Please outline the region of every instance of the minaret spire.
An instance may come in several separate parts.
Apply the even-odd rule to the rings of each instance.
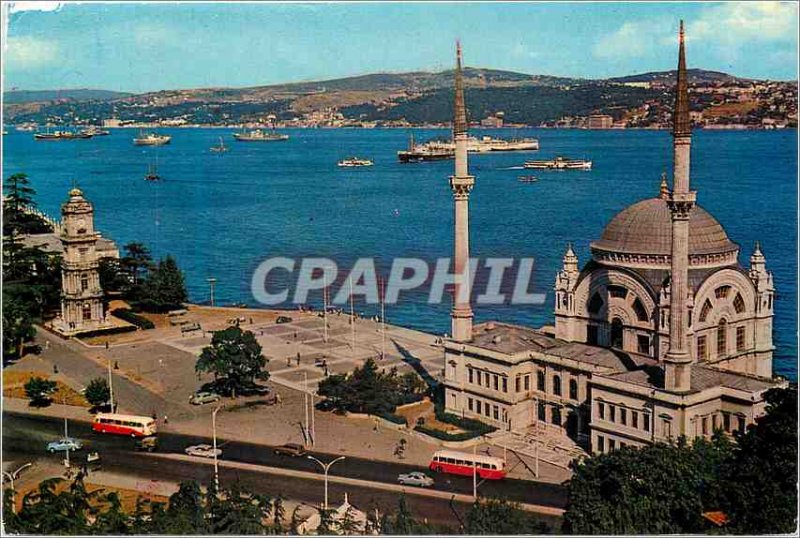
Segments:
[[[671,212],[672,230],[670,302],[670,335],[668,351],[664,358],[665,364],[665,390],[683,392],[690,390],[692,357],[687,336],[689,327],[688,318],[688,284],[690,216],[695,204],[696,195],[690,188],[690,165],[691,127],[689,123],[689,107],[683,23],[681,20],[679,36],[679,55],[674,116],[673,121],[673,191],[666,196],[666,202]]]
[[[456,341],[467,342],[472,339],[472,326],[473,314],[470,303],[469,246],[469,196],[474,184],[474,177],[469,175],[467,149],[468,127],[463,89],[463,81],[461,67],[461,45],[457,42],[457,54],[455,80],[454,124],[453,135],[455,146],[455,166],[454,175],[450,177],[450,184],[454,199],[454,221],[455,225],[454,236],[454,293],[451,317],[452,338]]]

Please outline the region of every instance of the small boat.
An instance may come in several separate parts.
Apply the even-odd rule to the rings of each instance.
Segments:
[[[134,145],[157,146],[169,144],[171,140],[171,137],[166,135],[160,135],[154,132],[146,133],[140,132],[139,136],[134,138],[133,141]]]
[[[288,135],[275,132],[274,130],[270,132],[259,129],[249,131],[245,131],[241,133],[234,133],[233,136],[237,141],[248,142],[263,142],[284,141],[289,139]]]
[[[161,176],[158,174],[157,167],[158,166],[157,159],[157,154],[155,163],[148,164],[148,170],[144,178],[147,181],[157,181],[161,180]]]
[[[352,157],[338,162],[337,165],[340,167],[364,167],[373,166],[373,161],[366,159],[361,159],[356,157]]]
[[[576,169],[581,170],[592,170],[592,160],[574,159],[570,159],[562,156],[558,156],[552,160],[544,160],[526,161],[523,165],[524,168],[531,169],[544,169],[567,170],[572,170]]]
[[[38,141],[58,141],[67,140],[88,139],[92,138],[92,135],[80,132],[64,131],[59,130],[51,133],[48,131],[44,133],[34,133],[34,139]]]
[[[225,146],[222,137],[219,137],[219,144],[210,148],[211,152],[220,154],[224,153],[228,151],[228,147]]]
[[[95,126],[90,126],[80,131],[81,133],[86,134],[93,136],[105,136],[110,135],[110,131],[99,128]]]
[[[526,176],[520,176],[518,177],[518,181],[524,183],[532,183],[538,181],[537,177],[532,175],[528,175]]]

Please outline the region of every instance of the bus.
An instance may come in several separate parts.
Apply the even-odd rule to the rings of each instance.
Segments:
[[[95,416],[92,428],[95,432],[128,435],[132,437],[148,437],[156,434],[157,430],[155,420],[150,417],[118,414],[114,413],[100,413]]]
[[[482,479],[488,479],[497,480],[502,479],[506,476],[505,463],[504,459],[483,455],[476,455],[454,451],[446,450],[439,450],[433,454],[429,467],[431,471],[471,476],[475,473]]]

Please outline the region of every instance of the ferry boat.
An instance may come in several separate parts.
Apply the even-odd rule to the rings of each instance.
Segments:
[[[233,136],[237,141],[248,142],[263,142],[284,141],[289,139],[288,135],[275,132],[274,131],[270,132],[264,131],[260,129],[254,129],[256,130],[247,131],[240,133],[234,133]]]
[[[110,131],[99,128],[95,126],[89,126],[81,131],[81,133],[88,134],[92,136],[105,136],[110,135]]]
[[[88,139],[92,138],[93,135],[79,132],[65,131],[59,131],[40,133],[34,133],[34,139],[38,141],[60,141],[65,140]]]
[[[139,136],[134,138],[133,141],[134,145],[153,146],[158,146],[162,145],[169,144],[171,140],[171,136],[165,135],[160,135],[156,133],[152,132],[148,133],[142,133],[140,132]]]
[[[510,139],[494,138],[490,136],[484,136],[480,138],[469,137],[467,147],[468,152],[479,153],[501,151],[532,151],[540,149],[538,139],[532,138]]]
[[[352,157],[338,162],[337,165],[340,167],[366,167],[373,166],[373,161],[366,159],[361,159],[356,157]]]
[[[16,126],[16,130],[22,132],[35,132],[38,126],[34,123],[28,122],[27,123],[23,123]]]
[[[523,164],[524,168],[533,169],[545,169],[568,170],[572,169],[585,170],[591,170],[592,166],[592,160],[574,159],[570,159],[562,156],[558,156],[552,160],[541,160],[527,161]]]
[[[219,137],[219,144],[210,148],[211,152],[220,154],[224,153],[228,151],[228,147],[225,146],[222,137]]]
[[[447,142],[439,141],[431,141],[424,144],[415,144],[412,133],[409,140],[409,146],[407,150],[402,150],[397,152],[398,158],[401,162],[414,162],[444,160],[454,158],[455,154],[454,145],[452,148],[448,147]]]

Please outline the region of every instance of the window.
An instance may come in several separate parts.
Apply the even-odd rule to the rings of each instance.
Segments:
[[[88,248],[84,247],[78,249],[80,259],[85,259],[88,253]]]
[[[640,299],[638,297],[633,301],[632,307],[636,316],[638,321],[645,322],[649,321],[649,316],[646,309]]]
[[[469,411],[473,411],[473,400],[472,398],[468,398],[468,409]]]
[[[672,438],[671,423],[670,419],[668,418],[662,418],[662,430],[664,433],[665,437],[670,438]]]
[[[638,413],[635,411],[631,411],[631,417],[632,427],[636,429],[640,428],[639,427],[638,422]]]
[[[616,449],[616,440],[614,439],[609,439],[609,450],[612,451]]]
[[[508,392],[508,381],[506,377],[503,377],[502,380],[502,390],[504,393]]]
[[[627,409],[623,408],[620,408],[620,423],[623,425],[627,425]]]
[[[597,451],[601,453],[605,452],[605,440],[603,436],[598,436],[597,439]]]
[[[623,349],[623,321],[619,318],[614,318],[611,323],[611,335],[610,346],[613,348]]]
[[[489,404],[485,404],[484,407],[484,413],[486,417],[490,417],[491,415],[491,407]]]
[[[469,383],[473,383],[473,372],[472,368],[468,368],[468,381]]]
[[[730,417],[729,413],[723,413],[723,428],[725,432],[730,432],[730,425],[731,427],[730,421]]]
[[[703,417],[701,422],[702,426],[701,430],[703,435],[708,435],[708,421],[707,417]]]
[[[604,303],[603,300],[598,292],[595,293],[590,300],[587,307],[590,314],[598,314],[603,306]]]
[[[545,376],[544,372],[538,370],[537,375],[537,390],[542,391],[546,391],[545,383]]]
[[[622,298],[622,299],[626,298],[628,291],[624,287],[616,285],[608,285],[607,288],[610,297],[617,298]]]
[[[644,430],[649,432],[650,430],[650,415],[645,413],[644,415],[643,413],[643,428]]]
[[[730,292],[731,288],[730,286],[726,285],[718,287],[715,291],[715,295],[717,299],[722,299],[727,298]]]
[[[489,388],[490,386],[491,377],[489,373],[488,372],[484,372],[484,382],[486,387]]]
[[[551,423],[555,425],[560,425],[561,423],[561,409],[558,407],[554,407],[552,408],[551,417]]]
[[[604,420],[605,418],[605,404],[602,402],[598,402],[598,414],[599,418]]]
[[[545,403],[543,402],[539,402],[538,407],[538,419],[543,422],[546,421],[546,410]]]
[[[699,321],[702,322],[706,321],[708,315],[711,311],[712,307],[710,300],[706,299],[701,309],[699,317]]]
[[[475,407],[476,413],[480,414],[481,412],[481,406],[482,408],[481,402],[480,400],[476,400],[475,403]]]
[[[556,396],[560,396],[561,394],[561,381],[560,376],[554,374],[553,379],[553,392]]]
[[[697,341],[697,355],[700,360],[708,360],[707,340],[705,335],[702,336],[698,336]]]
[[[497,375],[493,375],[493,382],[494,390],[499,390],[499,379]]]
[[[515,392],[520,392],[521,386],[521,379],[519,375],[517,375],[515,379]]]
[[[530,389],[530,377],[529,375],[525,375],[523,380],[524,382],[524,389],[525,391],[529,391]]]
[[[738,428],[739,433],[744,433],[746,425],[746,421],[744,416],[737,416]]]
[[[569,395],[570,399],[575,400],[579,399],[578,398],[578,384],[576,380],[575,379],[571,379],[569,383]]]
[[[82,312],[83,320],[91,320],[92,314],[91,310],[91,306],[89,303],[85,303],[82,308]]]
[[[650,337],[647,335],[643,335],[639,334],[641,335],[637,335],[637,342],[638,352],[642,354],[650,354]]]
[[[599,334],[598,327],[594,325],[587,325],[587,336],[586,340],[588,345],[597,345],[599,340],[598,335]]]
[[[723,318],[719,323],[717,329],[717,357],[724,357],[727,353],[727,321]]]
[[[89,279],[88,275],[83,274],[85,275],[81,275],[81,290],[83,291],[87,291],[89,287]]]
[[[499,409],[497,405],[494,405],[493,408],[493,417],[495,420],[499,420]]]
[[[615,423],[616,419],[616,407],[613,405],[609,405],[609,409],[610,421]]]
[[[736,350],[740,352],[745,349],[745,340],[746,330],[745,326],[740,326],[736,328]]]
[[[744,312],[745,308],[745,304],[741,294],[737,294],[733,302],[734,309],[736,313],[740,313]]]

